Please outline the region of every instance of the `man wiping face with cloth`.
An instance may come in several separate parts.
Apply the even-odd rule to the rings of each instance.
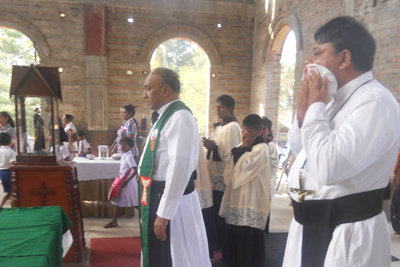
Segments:
[[[383,192],[394,168],[400,143],[400,109],[396,100],[390,92],[377,81],[373,79],[372,70],[376,45],[374,39],[363,25],[352,17],[337,17],[319,28],[314,35],[315,43],[312,54],[306,61],[303,84],[300,91],[297,115],[288,135],[292,150],[296,158],[289,175],[288,184],[293,205],[295,217],[291,224],[283,263],[283,267],[344,267],[348,266],[379,267],[390,266],[390,236],[385,214],[382,210]]]

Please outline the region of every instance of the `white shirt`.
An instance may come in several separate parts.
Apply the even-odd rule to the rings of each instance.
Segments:
[[[179,110],[173,114],[165,125],[160,135],[156,156],[154,173],[153,177],[154,181],[166,181],[166,186],[158,208],[157,215],[162,218],[167,219],[172,219],[178,207],[191,175],[197,166],[199,154],[199,132],[197,124],[192,114],[186,110]],[[176,101],[173,101],[161,107],[158,111],[160,118],[169,105]],[[158,121],[157,121],[150,131],[148,136],[150,136],[154,128]],[[139,163],[139,167],[143,159],[144,152]],[[147,138],[145,147],[146,147],[150,138]]]
[[[64,129],[65,133],[69,136],[69,129],[72,129],[74,135],[75,132],[76,134],[76,128],[74,124],[72,123],[74,122],[70,122],[67,124],[66,125]]]
[[[89,148],[91,148],[90,144],[85,140],[87,139],[83,139],[78,142],[78,154],[82,153],[86,154],[87,153]]]
[[[11,147],[7,146],[1,146],[0,149],[0,170],[2,170],[9,169],[12,165],[11,163],[16,161],[16,155],[15,151],[13,151]]]

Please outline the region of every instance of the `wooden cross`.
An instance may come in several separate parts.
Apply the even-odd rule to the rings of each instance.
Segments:
[[[55,190],[46,190],[46,186],[45,182],[42,182],[42,189],[40,190],[31,190],[30,193],[32,195],[39,195],[41,197],[42,201],[42,206],[46,206],[46,195],[54,195],[56,194]]]
[[[303,189],[303,183],[304,179],[301,172],[300,171],[299,178],[299,187],[301,188],[291,188],[290,191],[298,195],[298,202],[300,203],[304,201],[305,195],[308,195],[315,194],[315,192],[316,191],[312,190]]]

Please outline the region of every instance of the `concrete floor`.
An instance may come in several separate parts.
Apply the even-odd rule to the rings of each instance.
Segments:
[[[125,237],[130,237],[139,236],[140,233],[138,217],[136,212],[136,217],[130,218],[119,218],[118,220],[119,226],[115,228],[110,228],[106,229],[102,227],[111,220],[108,218],[83,218],[84,223],[85,237],[88,250],[87,258],[82,266],[89,266],[90,242],[91,238]],[[286,193],[288,193],[283,188],[283,192],[278,192],[272,199],[272,207],[270,227],[270,232],[287,232],[289,228],[293,215],[292,207],[289,205],[290,201]],[[390,222],[387,222],[392,233],[392,255],[400,259],[400,235],[394,235]],[[400,262],[392,262],[391,267],[400,266]],[[2,199],[4,195],[1,188],[0,199]],[[10,207],[10,201],[8,201],[4,207]],[[286,189],[286,184],[282,186]],[[64,266],[70,266],[69,264]]]

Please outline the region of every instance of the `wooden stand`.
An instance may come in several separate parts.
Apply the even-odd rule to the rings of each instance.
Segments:
[[[54,206],[61,206],[70,219],[72,223],[70,230],[73,237],[73,243],[71,248],[63,260],[66,263],[78,263],[82,262],[82,255],[85,244],[83,224],[80,203],[79,187],[76,175],[76,169],[65,163],[54,165],[26,165],[23,163],[17,163],[10,168],[13,173],[12,182],[13,180],[12,205],[14,207]]]

